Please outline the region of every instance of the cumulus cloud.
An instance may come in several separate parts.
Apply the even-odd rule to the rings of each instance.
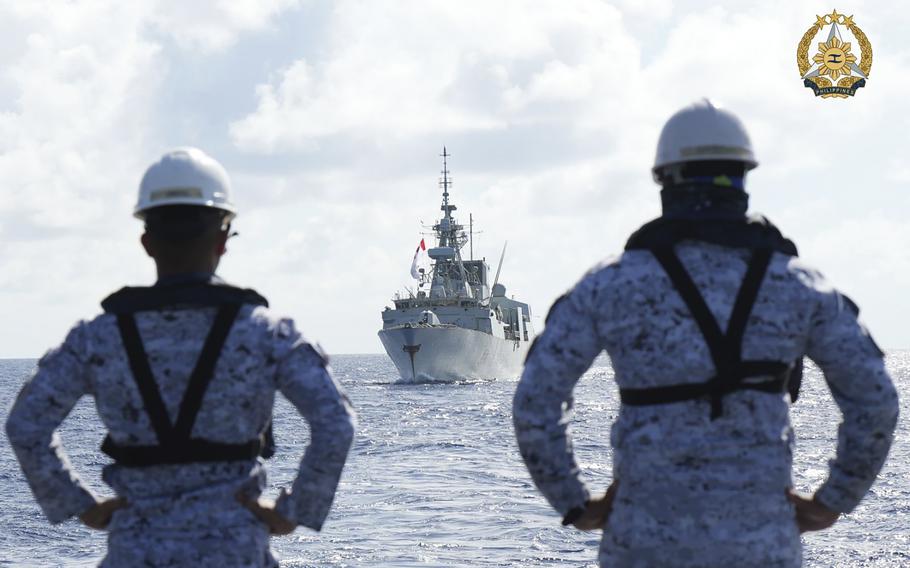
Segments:
[[[133,160],[127,159],[129,149],[135,149],[145,118],[140,111],[147,96],[139,82],[154,85],[156,74],[152,68],[156,51],[155,47],[135,37],[136,14],[109,4],[96,3],[78,11],[73,3],[58,10],[43,10],[31,4],[7,6],[4,18],[13,18],[29,31],[19,53],[3,66],[5,78],[15,91],[15,98],[4,101],[7,111],[0,115],[2,150],[0,156],[0,175],[8,184],[0,199],[0,214],[19,224],[26,222],[49,229],[82,227],[97,224],[107,210],[105,198],[116,199],[115,185],[133,177],[125,170]],[[115,24],[108,30],[106,22]]]
[[[161,34],[151,37],[149,33],[161,11],[169,9],[155,2],[117,2],[110,0],[94,0],[83,2],[8,2],[0,5],[0,20],[4,38],[0,56],[0,178],[5,182],[0,194],[0,257],[3,261],[0,301],[7,315],[32,319],[31,331],[12,337],[4,333],[2,352],[8,355],[33,355],[58,338],[76,317],[94,313],[103,293],[125,282],[150,278],[149,270],[136,243],[138,224],[129,217],[140,175],[148,160],[163,148],[156,136],[156,99],[173,63],[164,59],[159,42]],[[223,13],[222,21],[209,24],[222,30],[219,42],[262,25],[287,3],[275,2],[264,12],[253,9],[253,3],[224,2],[214,13]],[[170,14],[175,33],[195,27],[195,23],[182,20],[180,14]]]
[[[876,48],[870,85],[848,101],[820,101],[799,83],[795,45],[816,14],[831,10],[820,2],[606,1],[480,2],[342,0],[329,4],[286,0],[190,3],[167,0],[126,3],[98,0],[57,6],[21,2],[0,8],[0,28],[10,39],[0,50],[0,176],[19,181],[0,193],[0,252],[7,267],[0,304],[25,307],[61,333],[75,316],[90,314],[98,297],[123,281],[148,281],[152,271],[134,241],[139,226],[127,216],[141,171],[166,145],[194,143],[212,151],[231,171],[241,211],[222,273],[232,280],[260,288],[279,307],[303,321],[305,330],[335,352],[378,352],[379,310],[407,280],[407,267],[422,226],[438,214],[438,154],[445,143],[453,154],[454,197],[463,221],[471,211],[477,223],[475,254],[495,259],[505,239],[511,242],[502,275],[511,290],[532,303],[538,315],[596,259],[618,251],[629,231],[658,212],[659,202],[649,171],[660,126],[674,110],[700,96],[712,95],[741,115],[751,132],[762,166],[749,177],[753,206],[778,221],[804,252],[862,305],[867,321],[885,346],[906,346],[906,307],[892,305],[910,270],[897,256],[909,244],[901,213],[910,207],[907,170],[898,152],[910,123],[902,109],[910,77],[901,71],[910,58],[904,35],[905,11],[856,1],[856,16]],[[8,342],[8,354],[33,354],[48,343],[37,336]],[[41,278],[44,267],[35,257],[56,268],[67,285],[63,293]]]
[[[149,21],[161,34],[173,37],[182,46],[189,49],[197,49],[207,52],[222,50],[232,45],[241,33],[259,31],[269,26],[275,17],[284,11],[299,6],[302,0],[216,0],[205,2],[189,2],[181,0],[160,0],[151,7]]]
[[[3,64],[3,81],[8,90],[0,115],[0,175],[11,185],[0,197],[0,212],[48,228],[82,228],[94,226],[112,210],[125,210],[142,164],[146,161],[153,118],[150,112],[170,62],[161,59],[159,46],[144,33],[152,22],[171,31],[178,40],[201,33],[207,47],[222,46],[242,31],[260,28],[281,10],[295,4],[291,1],[255,2],[219,2],[207,7],[200,3],[148,2],[125,3],[106,0],[78,3],[7,3],[0,9],[3,19],[21,31],[22,44],[8,54]]]
[[[622,29],[620,13],[608,4],[594,0],[582,0],[567,11],[561,1],[538,2],[532,10],[523,2],[470,2],[457,4],[417,1],[380,5],[368,2],[339,2],[326,25],[328,38],[324,58],[318,62],[300,59],[257,88],[258,109],[230,127],[235,142],[244,150],[270,152],[307,148],[324,136],[345,135],[377,141],[451,132],[502,130],[511,124],[545,121],[550,107],[568,108],[592,95],[590,64],[609,56],[617,75],[638,58],[635,44]]]
[[[609,4],[583,1],[571,4],[541,2],[531,11],[512,4],[452,6],[442,2],[402,3],[380,11],[358,2],[339,2],[325,25],[327,41],[317,59],[307,54],[256,86],[257,108],[231,125],[232,139],[244,152],[315,156],[345,140],[352,171],[365,175],[377,162],[361,155],[378,152],[388,159],[403,159],[418,148],[428,159],[440,139],[449,141],[456,154],[455,167],[464,168],[459,185],[487,232],[483,236],[495,251],[504,238],[513,239],[515,282],[537,282],[525,292],[535,305],[543,306],[599,255],[618,249],[626,232],[657,211],[656,190],[647,175],[660,125],[677,107],[708,94],[739,113],[750,128],[762,165],[752,178],[754,206],[789,225],[797,238],[828,234],[831,225],[857,232],[866,225],[849,221],[877,214],[875,199],[850,200],[857,185],[869,185],[869,170],[884,172],[883,184],[903,179],[905,168],[895,168],[891,145],[853,143],[870,137],[898,140],[905,121],[894,114],[907,80],[897,67],[906,49],[876,61],[875,74],[888,77],[851,100],[849,112],[836,101],[820,101],[800,85],[795,58],[795,43],[825,6],[780,1],[762,4],[695,2],[674,6],[667,2]],[[824,237],[804,249],[841,274],[858,261],[886,267],[894,259],[867,249],[862,257],[827,254],[839,247]],[[372,205],[398,191],[400,177],[389,174],[387,190],[358,194]],[[885,20],[871,4],[856,6],[870,31]],[[896,241],[904,238],[892,213],[875,234]],[[358,193],[339,182],[335,202]],[[542,258],[560,269],[539,272]],[[865,167],[833,169],[833,164],[858,163]],[[863,291],[877,286],[871,279],[858,286]],[[879,186],[880,199],[891,198],[891,192]],[[392,237],[382,234],[379,241],[392,245]],[[423,199],[433,204],[433,193],[424,193]],[[541,241],[541,229],[554,236]],[[417,142],[433,144],[421,150]]]

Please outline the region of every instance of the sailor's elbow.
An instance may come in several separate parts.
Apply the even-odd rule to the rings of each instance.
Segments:
[[[515,396],[512,401],[517,400],[519,395],[528,392],[529,389],[533,390],[533,384],[537,382],[539,373],[538,370],[538,365],[528,359],[523,367],[522,372],[516,385]]]
[[[876,397],[863,400],[858,403],[852,400],[849,406],[842,406],[841,409],[844,419],[843,427],[849,432],[861,432],[867,435],[872,435],[876,442],[885,441],[890,444],[896,429],[900,411],[898,396],[896,390],[889,392],[887,390],[878,392]]]
[[[541,397],[546,395],[547,387],[539,369],[536,365],[527,365],[516,387],[512,402],[513,419],[517,420],[520,419],[529,413],[535,413],[534,407],[541,401]]]
[[[890,424],[892,431],[896,428],[897,423],[900,413],[900,407],[899,396],[896,389],[892,387],[894,393],[889,398],[885,406],[883,414],[890,417]]]
[[[513,396],[512,403],[512,418],[513,424],[517,429],[524,421],[524,417],[527,412],[528,405],[530,400],[524,388],[522,388],[522,382],[519,383]]]
[[[885,380],[876,385],[871,391],[873,400],[867,406],[867,412],[881,417],[895,425],[900,411],[900,404],[898,391],[892,380]],[[875,407],[874,410],[869,407]]]
[[[349,446],[352,443],[356,434],[356,417],[353,415],[349,415],[347,419],[343,422],[342,429],[342,436]]]
[[[14,405],[14,407],[7,418],[5,425],[5,429],[6,435],[12,447],[16,449],[30,445],[34,437],[33,428],[28,427],[30,422]]]
[[[333,438],[338,446],[349,448],[353,442],[356,431],[356,416],[352,411],[337,418],[334,422],[331,427]]]
[[[18,436],[18,430],[12,416],[7,418],[5,425],[5,432],[8,440],[12,446],[15,446]]]

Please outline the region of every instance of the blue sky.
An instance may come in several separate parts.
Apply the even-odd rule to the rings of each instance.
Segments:
[[[910,348],[910,304],[903,297],[910,284],[910,230],[903,220],[910,209],[906,93],[910,91],[908,15],[897,3],[855,2],[833,6],[822,2],[516,1],[352,1],[240,0],[209,2],[87,0],[76,2],[0,2],[0,245],[0,308],[8,323],[0,329],[0,356],[34,357],[61,340],[75,319],[95,316],[100,298],[122,285],[152,282],[154,268],[137,243],[142,226],[129,215],[143,169],[171,146],[196,144],[222,161],[231,174],[241,211],[221,274],[237,283],[258,288],[331,353],[379,352],[380,310],[404,284],[421,227],[438,213],[438,153],[445,144],[452,154],[453,198],[464,218],[471,211],[479,230],[474,251],[494,261],[505,239],[511,241],[502,276],[510,292],[530,302],[537,317],[596,260],[619,251],[627,234],[660,211],[649,169],[662,122],[676,109],[701,96],[711,96],[744,118],[762,164],[747,181],[754,211],[765,213],[799,244],[803,256],[858,302],[873,334],[887,348]],[[795,46],[817,15],[834,9],[852,15],[873,43],[874,61],[868,85],[850,100],[817,100],[798,78]]]

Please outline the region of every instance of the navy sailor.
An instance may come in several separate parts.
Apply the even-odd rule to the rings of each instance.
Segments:
[[[354,432],[354,413],[319,349],[305,339],[292,320],[269,310],[267,300],[252,290],[229,286],[214,274],[226,244],[234,214],[228,175],[219,163],[196,148],[180,148],[165,155],[144,173],[135,215],[145,221],[144,248],[156,263],[159,279],[153,287],[123,289],[103,301],[104,314],[75,324],[63,343],[40,359],[36,374],[27,381],[9,415],[5,428],[31,489],[49,521],[55,524],[77,515],[87,526],[108,531],[108,550],[103,566],[276,566],[269,548],[269,534],[288,534],[300,525],[319,531],[329,511]],[[82,396],[91,396],[108,433],[101,449],[115,461],[104,468],[103,477],[117,497],[99,500],[72,470],[55,430]],[[272,454],[271,416],[275,393],[283,393],[310,425],[311,439],[293,484],[274,503],[259,497],[267,482],[263,460]]]
[[[514,425],[521,454],[538,488],[568,524],[584,530],[603,529],[599,558],[601,566],[722,567],[791,567],[801,565],[800,532],[830,527],[841,513],[852,511],[868,491],[883,464],[892,441],[898,413],[897,395],[880,351],[858,318],[858,307],[797,257],[796,247],[764,218],[746,216],[748,198],[743,185],[745,173],[757,165],[745,128],[733,114],[703,100],[673,115],[661,133],[653,172],[662,189],[663,215],[631,236],[624,252],[597,265],[552,306],[545,328],[530,351],[514,400]],[[614,481],[606,494],[594,497],[583,482],[567,430],[576,382],[603,350],[610,356],[622,404],[611,433]],[[792,434],[788,406],[797,396],[804,355],[818,364],[843,417],[836,454],[826,480],[811,497],[791,491]]]

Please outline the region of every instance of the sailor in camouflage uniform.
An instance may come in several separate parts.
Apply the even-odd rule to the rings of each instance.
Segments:
[[[230,199],[228,176],[219,163],[195,148],[183,148],[168,153],[145,173],[135,214],[147,224],[142,244],[157,263],[159,280],[152,288],[125,288],[103,301],[104,315],[76,324],[61,346],[48,352],[39,362],[37,373],[25,384],[7,420],[7,433],[31,489],[49,521],[56,524],[78,515],[86,525],[108,531],[108,552],[102,566],[276,566],[269,549],[269,534],[288,534],[299,524],[319,531],[328,513],[353,438],[354,416],[350,404],[328,370],[324,355],[304,338],[291,319],[273,313],[258,293],[229,286],[214,275],[235,211]],[[71,468],[55,430],[84,395],[92,396],[108,434],[101,449],[116,461],[104,468],[103,477],[118,497],[103,501],[88,490]],[[275,503],[259,498],[267,483],[262,459],[272,454],[271,416],[275,393],[280,391],[309,423],[311,440],[290,490],[283,490]]]
[[[601,566],[640,567],[790,567],[801,565],[800,531],[825,529],[858,505],[880,471],[891,443],[898,413],[897,395],[880,351],[858,319],[857,305],[834,289],[821,274],[796,258],[796,247],[765,219],[746,217],[747,195],[743,189],[744,173],[757,165],[745,129],[736,117],[704,100],[676,113],[662,130],[654,173],[662,187],[663,215],[631,236],[624,253],[594,267],[552,307],[543,332],[532,349],[514,399],[514,423],[521,454],[538,488],[568,524],[587,530],[604,528],[599,557]],[[610,356],[622,404],[611,433],[614,481],[606,495],[595,499],[582,481],[567,430],[574,384],[603,350]],[[797,396],[804,355],[817,363],[843,416],[836,453],[827,478],[813,496],[801,496],[791,491],[792,435],[788,414],[789,402]]]

